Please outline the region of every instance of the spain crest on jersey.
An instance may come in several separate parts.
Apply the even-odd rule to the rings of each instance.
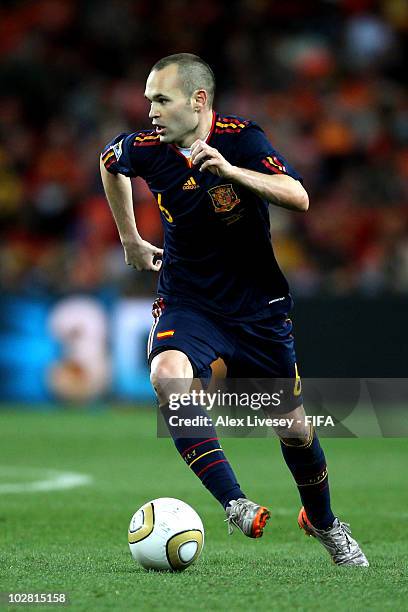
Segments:
[[[216,213],[225,212],[231,211],[236,205],[240,203],[240,200],[234,190],[232,184],[225,185],[220,185],[212,188],[208,192],[211,197],[214,208]]]

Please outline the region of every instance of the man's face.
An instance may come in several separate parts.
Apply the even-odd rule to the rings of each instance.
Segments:
[[[198,115],[193,109],[193,100],[188,98],[185,93],[178,75],[178,68],[176,64],[172,64],[158,71],[154,70],[149,75],[146,83],[145,96],[151,103],[149,115],[156,130],[160,137],[160,141],[166,143],[175,143],[182,146],[184,142],[194,131],[198,125]]]

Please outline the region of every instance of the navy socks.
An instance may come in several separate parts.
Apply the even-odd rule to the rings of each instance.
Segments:
[[[233,471],[222,449],[213,425],[203,420],[208,414],[204,409],[196,405],[182,406],[176,411],[169,410],[168,403],[160,408],[170,434],[178,451],[183,459],[214,497],[226,508],[230,500],[245,497]],[[313,427],[310,438],[303,446],[289,440],[281,441],[282,454],[295,480],[308,518],[313,526],[318,529],[327,529],[335,519],[330,506],[330,494],[325,456]],[[182,418],[190,418],[201,417],[204,424],[201,428],[192,428],[170,425],[169,419],[177,415],[177,422]]]
[[[238,483],[234,473],[222,449],[213,425],[205,425],[199,428],[180,427],[169,424],[169,418],[173,416],[180,418],[209,417],[207,411],[196,405],[182,406],[176,411],[170,410],[168,404],[160,407],[160,409],[170,434],[180,455],[205,486],[222,505],[225,509],[230,500],[246,497]],[[183,437],[180,436],[183,431]]]
[[[332,512],[330,504],[330,494],[325,456],[314,429],[311,427],[311,437],[303,446],[297,445],[295,439],[293,446],[290,439],[281,442],[282,454],[296,482],[302,502],[309,520],[316,529],[325,529],[332,525],[335,518]]]

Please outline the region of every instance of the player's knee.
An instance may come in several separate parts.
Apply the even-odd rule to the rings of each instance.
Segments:
[[[187,356],[179,351],[166,351],[156,356],[152,361],[150,379],[153,387],[160,400],[167,399],[171,393],[184,393],[189,391],[193,374],[192,368]]]
[[[151,366],[151,376],[150,376],[152,384],[161,382],[159,381],[174,378],[186,378],[192,376],[192,370],[191,366],[189,367],[188,357],[179,351],[171,350],[173,351],[166,351],[155,356],[152,361]]]
[[[313,430],[312,426],[307,421],[303,404],[301,404],[293,410],[282,416],[286,422],[286,424],[275,428],[275,432],[286,446],[295,446],[299,447],[306,446],[310,443]]]
[[[165,389],[167,381],[171,380],[173,374],[173,370],[165,365],[167,364],[161,364],[153,370],[152,368],[150,375],[150,380],[152,385],[154,389],[157,394],[162,394]]]
[[[311,443],[313,436],[313,429],[311,425],[305,425],[300,427],[294,428],[285,432],[280,432],[279,436],[282,442],[287,446],[299,447],[303,447],[307,446]]]

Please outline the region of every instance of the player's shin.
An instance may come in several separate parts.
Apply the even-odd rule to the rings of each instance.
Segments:
[[[299,445],[299,440],[287,438],[281,441],[282,454],[296,482],[302,502],[308,517],[313,526],[318,529],[325,529],[332,525],[335,518],[332,512],[330,504],[330,494],[326,461],[324,453],[313,427],[311,425],[309,439]]]
[[[239,498],[245,498],[245,494],[241,490],[234,473],[222,449],[215,429],[211,422],[206,411],[200,406],[193,404],[182,406],[176,412],[169,409],[169,405],[165,404],[159,408],[170,434],[180,455],[205,486],[222,505],[225,509],[231,500],[235,500]],[[182,426],[183,419],[195,419],[201,425],[195,426]]]

